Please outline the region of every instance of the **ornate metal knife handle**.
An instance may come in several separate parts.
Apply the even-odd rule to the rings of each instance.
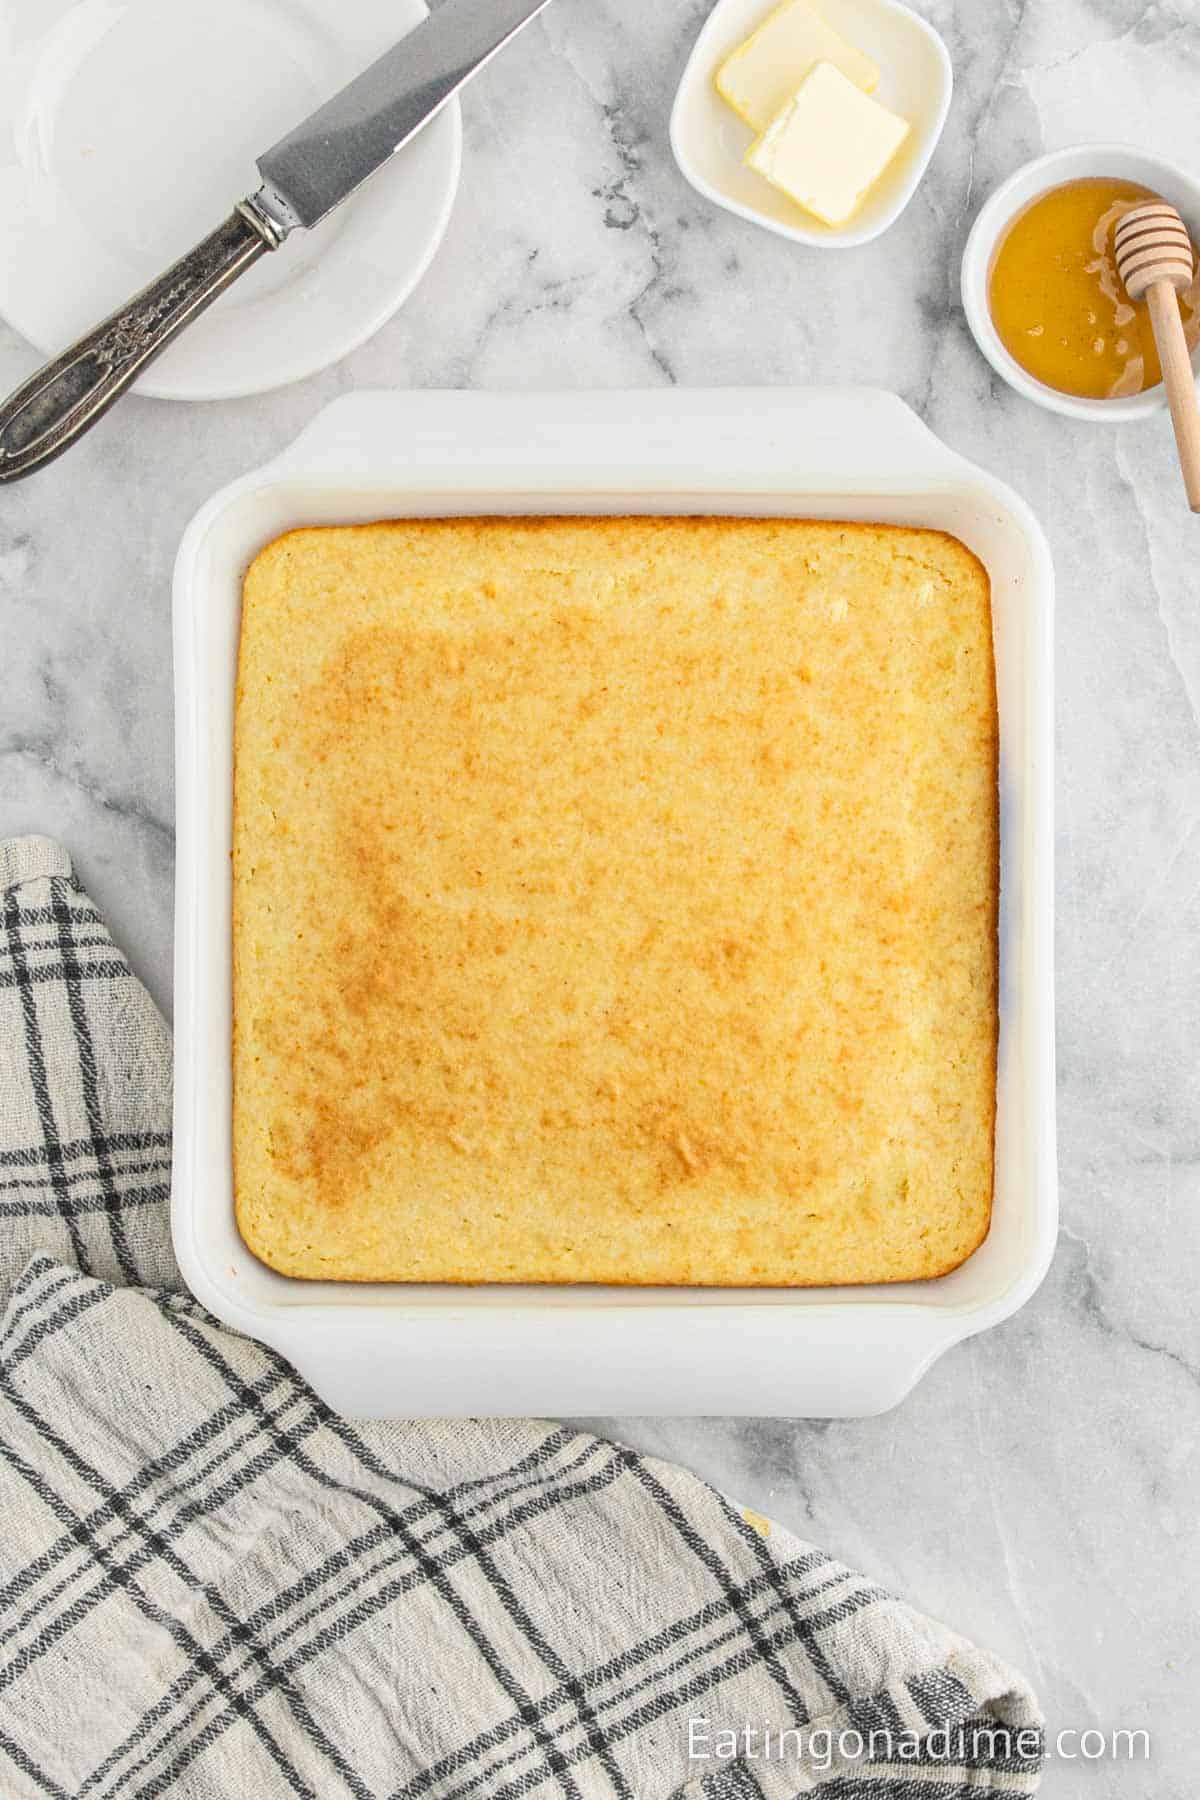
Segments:
[[[126,305],[37,372],[0,405],[0,482],[17,480],[48,463],[87,431],[177,334],[262,255],[278,246],[285,232],[250,200],[241,203],[225,222]]]

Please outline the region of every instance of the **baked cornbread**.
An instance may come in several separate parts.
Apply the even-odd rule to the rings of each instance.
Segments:
[[[267,546],[246,577],[237,706],[234,882],[236,1206],[242,1238],[265,1263],[294,1277],[339,1279],[797,1285],[930,1278],[958,1265],[987,1233],[992,1185],[997,959],[997,733],[987,574],[961,543],[933,531],[772,518],[466,519],[298,530]]]

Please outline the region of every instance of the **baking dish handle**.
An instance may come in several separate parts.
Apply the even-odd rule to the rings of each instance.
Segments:
[[[426,1415],[635,1416],[648,1410],[663,1416],[866,1417],[895,1408],[947,1347],[993,1321],[985,1313],[873,1304],[789,1303],[782,1330],[778,1297],[747,1301],[744,1295],[668,1301],[647,1289],[635,1303],[608,1290],[577,1289],[570,1311],[518,1289],[505,1304],[463,1304],[450,1297],[431,1304],[399,1300],[382,1314],[369,1305],[352,1309],[299,1306],[260,1315],[230,1305],[228,1292],[213,1292],[222,1317],[285,1355],[332,1408],[349,1417],[398,1417],[416,1408]],[[176,1238],[188,1286],[207,1304],[205,1274]],[[637,1335],[637,1358],[613,1353],[628,1332]]]
[[[841,494],[850,482],[860,491],[894,492],[898,484],[922,484],[956,475],[981,476],[983,472],[943,444],[902,399],[887,390],[865,387],[693,389],[673,391],[665,403],[662,390],[501,393],[473,391],[366,391],[342,396],[323,409],[273,463],[246,480],[260,486],[266,476],[308,475],[378,481],[389,476],[428,479],[434,486],[479,486],[481,473],[501,481],[510,472],[528,486],[533,469],[540,487],[564,464],[582,472],[570,481],[576,491],[627,490],[631,482],[661,484],[662,491],[729,493],[731,470],[741,466],[759,494],[769,470],[783,492]]]

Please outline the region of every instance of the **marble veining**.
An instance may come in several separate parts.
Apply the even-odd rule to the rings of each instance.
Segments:
[[[182,526],[211,491],[279,449],[334,394],[371,385],[520,387],[868,381],[896,389],[948,443],[1005,478],[1032,502],[1048,531],[1058,568],[1057,831],[1058,1062],[1063,1229],[1058,1257],[1040,1294],[1007,1325],[948,1354],[897,1412],[868,1422],[606,1420],[603,1428],[681,1461],[1010,1656],[1035,1677],[1055,1727],[1147,1727],[1155,1741],[1150,1765],[1055,1763],[1044,1788],[1056,1800],[1190,1800],[1200,1635],[1200,1309],[1200,1054],[1200,526],[1184,506],[1165,417],[1105,431],[1044,414],[1010,394],[973,349],[957,299],[957,261],[974,211],[995,181],[1040,149],[1114,134],[1183,162],[1200,163],[1200,9],[1179,0],[916,0],[945,36],[955,65],[955,103],[928,176],[904,218],[877,243],[842,257],[803,251],[708,205],[677,174],[665,137],[673,86],[706,10],[704,0],[559,0],[468,93],[464,182],[445,246],[410,304],[368,346],[321,376],[269,397],[189,408],[134,399],[67,459],[0,498],[0,834],[36,829],[60,836],[154,994],[169,1010],[173,842],[169,577]],[[0,383],[10,388],[34,365],[29,348],[0,326]]]

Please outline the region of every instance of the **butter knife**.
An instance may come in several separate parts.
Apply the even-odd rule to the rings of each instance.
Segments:
[[[294,230],[312,228],[404,146],[510,39],[545,8],[551,0],[446,0],[437,10],[256,161],[263,186],[239,202],[224,223],[129,302],[22,384],[0,407],[0,482],[18,480],[57,457],[88,430],[134,382],[143,369],[191,322],[259,258],[277,249]]]

